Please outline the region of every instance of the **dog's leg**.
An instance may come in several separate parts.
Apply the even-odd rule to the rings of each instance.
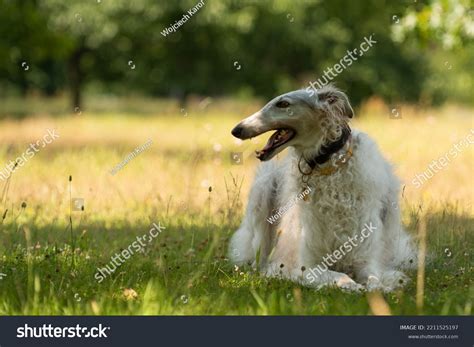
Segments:
[[[402,287],[409,282],[409,278],[399,269],[407,269],[414,268],[417,263],[417,256],[413,246],[411,237],[407,234],[402,225],[400,215],[400,210],[397,198],[398,192],[395,190],[392,194],[394,202],[387,199],[384,209],[384,218],[382,218],[384,230],[385,257],[384,262],[385,268],[381,277],[382,285],[389,290],[393,290],[397,288]]]
[[[270,223],[267,219],[271,216],[271,212],[274,206],[279,184],[278,166],[273,162],[265,162],[260,167],[257,173],[249,195],[248,204],[242,224],[233,236],[230,242],[229,252],[229,256],[234,264],[242,264],[251,263],[255,264],[257,253],[260,253],[260,264],[265,262],[270,249],[275,227],[273,224],[279,224],[276,222]]]
[[[332,287],[339,288],[346,291],[361,291],[365,288],[353,280],[347,274],[330,270],[322,270],[318,267],[307,269],[295,269],[291,270],[287,268],[282,268],[276,264],[269,264],[266,269],[265,274],[268,277],[284,279],[287,279],[305,286],[311,288],[318,290],[327,287]]]
[[[390,239],[393,237],[392,232],[387,225],[387,221],[374,214],[367,219],[371,222],[364,224],[371,226],[360,232],[368,236],[359,240],[359,244],[356,249],[359,256],[354,257],[358,260],[355,270],[357,281],[366,285],[367,290],[371,291],[376,290],[381,290],[385,292],[389,292],[401,286],[407,282],[407,277],[401,272],[396,270],[393,264],[394,240]],[[369,235],[366,231],[372,229]]]
[[[372,214],[369,220],[375,220],[379,229],[369,238],[373,238],[371,246],[368,250],[371,256],[364,268],[359,269],[358,276],[361,280],[367,284],[367,290],[374,290],[379,289],[388,292],[403,286],[408,282],[409,278],[399,269],[413,267],[416,263],[416,253],[413,247],[410,236],[406,233],[402,226],[400,215],[400,210],[398,200],[398,182],[395,177],[392,177],[389,190],[387,195],[383,200],[378,219],[376,215]]]
[[[368,222],[363,223],[363,227],[356,237],[357,244],[354,248],[355,253],[353,257],[355,260],[354,269],[357,282],[364,284],[369,291],[376,290],[388,291],[387,287],[386,289],[381,281],[384,271],[384,252],[385,252],[383,240],[385,231],[384,226],[379,215],[372,213],[368,217],[363,219]],[[376,211],[379,209],[374,209],[370,211]]]
[[[400,209],[398,201],[396,201],[397,193],[393,193],[393,202],[388,197],[385,209],[385,217],[383,220],[385,230],[384,239],[388,253],[385,260],[388,267],[393,268],[412,269],[416,267],[417,261],[417,255],[411,237],[404,229],[401,222],[400,213]]]

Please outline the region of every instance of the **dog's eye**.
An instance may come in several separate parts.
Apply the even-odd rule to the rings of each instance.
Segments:
[[[336,95],[335,95],[328,93],[323,93],[325,94],[320,94],[318,97],[319,100],[323,102],[327,102],[328,104],[332,104],[336,102],[338,100]]]
[[[289,102],[283,100],[278,102],[277,101],[276,106],[279,108],[286,108],[290,105]]]

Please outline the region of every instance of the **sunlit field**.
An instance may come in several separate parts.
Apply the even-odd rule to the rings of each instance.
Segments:
[[[7,118],[0,121],[0,170],[54,127],[60,137],[40,150],[6,180],[2,180],[0,256],[0,315],[23,314],[191,314],[259,314],[364,315],[374,313],[365,294],[348,294],[335,289],[327,289],[317,292],[283,280],[262,278],[252,267],[235,268],[227,259],[228,240],[239,224],[257,163],[254,152],[265,144],[266,136],[243,142],[235,140],[230,134],[233,124],[259,107],[258,103],[232,105],[227,102],[213,102],[209,106],[196,103],[183,108],[167,104],[150,106],[149,114],[137,113],[82,111],[70,114],[53,115],[43,112],[33,118],[25,114],[22,119]],[[393,162],[404,186],[401,206],[404,224],[411,233],[418,234],[420,218],[426,218],[428,250],[422,307],[416,304],[416,271],[409,273],[412,281],[405,289],[384,296],[392,314],[471,315],[474,292],[472,281],[473,209],[473,184],[474,152],[471,145],[461,146],[457,156],[418,189],[412,182],[414,176],[427,170],[432,161],[444,156],[474,128],[472,110],[453,107],[429,110],[402,105],[401,119],[391,119],[389,109],[373,100],[358,112],[352,126],[367,132],[376,139],[385,155]],[[147,234],[153,223],[160,224],[166,228],[140,252],[136,252],[112,274],[99,283],[95,277],[97,269],[109,263],[113,255],[125,249],[141,235]],[[109,172],[134,150],[151,140],[152,144],[113,175]],[[231,161],[231,152],[242,152],[242,164]],[[84,199],[84,211],[71,203],[76,198]]]

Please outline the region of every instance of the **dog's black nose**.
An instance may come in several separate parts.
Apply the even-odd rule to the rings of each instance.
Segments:
[[[233,128],[231,132],[233,136],[238,137],[236,138],[241,138],[243,130],[243,128],[239,125],[237,125],[237,126]]]

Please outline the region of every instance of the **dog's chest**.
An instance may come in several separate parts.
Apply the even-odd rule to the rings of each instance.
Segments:
[[[303,229],[315,240],[319,240],[318,244],[327,248],[332,248],[338,245],[342,240],[346,240],[348,236],[354,235],[358,230],[360,226],[360,215],[363,202],[363,191],[358,189],[357,176],[349,170],[342,170],[332,175],[324,176],[316,176],[311,178],[307,185],[312,189],[307,199],[300,202],[300,212]]]

